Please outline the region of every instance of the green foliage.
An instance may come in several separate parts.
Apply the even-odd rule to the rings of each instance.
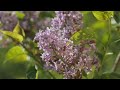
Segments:
[[[26,77],[29,79],[35,79],[36,77],[37,69],[36,71],[35,66],[30,66],[28,70],[27,71]]]
[[[19,22],[18,22],[13,31],[15,33],[20,34],[25,37],[25,33],[23,29],[20,25]]]
[[[76,32],[72,35],[70,39],[75,43],[73,44],[80,44],[80,41],[85,40],[91,40],[92,39],[93,41],[95,36],[93,31],[89,29],[85,29],[87,30],[81,30],[77,32]],[[91,33],[88,32],[91,31]]]
[[[24,31],[19,24],[19,21],[15,27],[12,33],[11,31],[0,30],[1,33],[3,33],[4,35],[6,35],[10,37],[16,41],[20,43],[22,43],[23,40],[24,38],[23,37],[25,37],[25,32]],[[20,33],[22,33],[20,34]],[[21,34],[23,34],[21,35]]]
[[[94,78],[95,70],[96,70],[94,65],[92,68],[92,71],[91,72],[87,74],[87,78],[89,79],[93,79]]]
[[[41,69],[39,69],[38,72],[38,78],[41,79],[54,79],[48,74],[49,73]]]
[[[10,37],[16,41],[21,43],[23,40],[23,36],[14,32],[1,30],[0,31],[1,32],[6,35]]]
[[[83,69],[82,72],[82,79],[87,79],[87,74]]]
[[[107,73],[103,73],[102,76],[99,77],[102,79],[120,79],[120,73],[110,72],[105,72]]]
[[[2,60],[6,59],[5,58],[5,52],[6,54],[9,49],[10,48],[8,48],[0,48],[0,63],[2,63]]]
[[[7,61],[11,61],[16,63],[20,62],[24,62],[28,60],[29,59],[27,53],[24,49],[23,47],[19,46],[15,46],[10,49],[9,50],[6,54],[6,59]]]
[[[61,75],[56,72],[52,70],[49,70],[50,73],[57,79],[62,79],[63,77],[63,75]]]
[[[118,11],[114,11],[114,18],[117,23],[120,23],[120,12]]]
[[[54,16],[54,12],[53,11],[49,12],[47,12],[43,11],[42,13],[41,11],[40,18],[43,19],[47,17],[53,18]]]
[[[97,17],[95,18],[101,21],[103,21],[108,20],[114,16],[114,12],[112,11],[92,11],[94,16]]]
[[[10,43],[9,46],[5,47],[4,48],[0,47],[0,79],[25,79],[26,77],[25,78],[27,68],[29,64],[29,62],[25,62],[13,63],[15,62],[11,60],[6,62],[6,55],[9,50],[10,49],[15,46],[12,44],[14,43]],[[7,63],[4,63],[5,62]]]
[[[82,31],[79,31],[77,32],[76,33],[72,35],[71,40],[75,42],[73,43],[79,44],[82,37],[81,33],[82,35]]]
[[[25,16],[25,14],[19,11],[16,11],[16,15],[18,19],[23,19]]]

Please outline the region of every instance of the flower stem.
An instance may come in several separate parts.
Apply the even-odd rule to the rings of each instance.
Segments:
[[[39,79],[39,73],[37,69],[36,78],[34,79]]]
[[[105,56],[109,47],[111,35],[111,18],[108,22],[109,26],[108,27],[108,40],[107,44],[105,48],[105,52],[104,57],[105,59]],[[104,59],[103,60],[104,62]]]
[[[100,71],[102,71],[102,68],[105,61],[105,57],[109,47],[111,36],[111,19],[109,19],[108,22],[108,39],[107,43],[105,47],[105,50],[102,62],[101,63],[101,67]]]
[[[120,53],[119,53],[113,66],[112,71],[113,72],[115,72],[117,68],[119,65],[120,57]]]

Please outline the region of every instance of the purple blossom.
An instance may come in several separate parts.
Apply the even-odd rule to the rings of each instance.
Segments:
[[[19,11],[25,14],[25,16],[21,21],[20,19],[20,24],[25,31],[34,30],[45,29],[45,27],[47,24],[48,26],[51,19],[49,18],[41,19],[39,15],[40,15],[42,11]],[[0,11],[0,22],[2,25],[0,28],[1,29],[5,30],[9,30],[12,31],[16,25],[19,20],[18,19],[16,15],[16,12],[14,11]]]
[[[56,11],[55,14],[56,12],[56,17],[52,20],[51,25],[54,29],[60,30],[65,33],[61,33],[64,34],[64,37],[69,38],[71,35],[72,34],[81,29],[83,25],[82,18],[83,17],[81,13],[78,11]]]
[[[36,40],[38,41],[38,46],[41,51],[41,48],[44,52],[41,57],[42,59],[45,63],[45,68],[47,69],[51,69],[56,71],[59,73],[64,75],[64,78],[70,79],[81,78],[82,76],[82,71],[83,69],[86,73],[91,71],[92,65],[96,65],[98,64],[97,57],[96,57],[95,53],[94,53],[96,49],[95,47],[95,43],[90,43],[90,42],[86,40],[87,41],[82,41],[80,45],[75,45],[74,46],[73,41],[70,40],[70,37],[77,31],[81,29],[83,25],[82,22],[82,14],[78,11],[56,11],[56,17],[52,19],[51,24],[51,26],[46,28],[44,31],[40,31],[36,34],[35,39]],[[93,62],[97,62],[97,63],[93,64]]]
[[[17,22],[18,21],[16,16],[12,13],[5,11],[7,12],[3,11],[0,11],[0,19],[1,27],[0,28],[6,30],[13,30],[13,29],[15,26]]]

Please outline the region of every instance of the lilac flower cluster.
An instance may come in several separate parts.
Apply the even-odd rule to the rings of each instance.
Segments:
[[[23,20],[21,21],[21,25],[25,30],[29,30],[28,31],[32,29],[36,30],[41,29],[45,29],[45,27],[47,24],[48,26],[51,19],[50,18],[40,19],[40,15],[42,11],[20,11],[22,12],[26,15],[25,16]]]
[[[56,12],[56,16],[52,21],[52,25],[51,26],[55,29],[62,30],[62,34],[64,34],[63,37],[69,38],[72,34],[76,32],[76,31],[81,29],[83,24],[81,23],[83,23],[82,20],[82,13],[81,16],[78,12],[68,11],[59,11],[61,12],[57,11]]]
[[[0,22],[1,26],[0,24],[0,29],[7,30],[13,30],[13,29],[15,26],[17,22],[18,21],[16,16],[12,13],[7,11],[0,11]]]
[[[20,20],[20,23],[24,30],[27,31],[32,30],[45,29],[45,26],[48,25],[51,19],[49,18],[45,18],[44,20],[40,19],[39,15],[40,15],[42,11],[20,11],[25,14],[25,18],[24,16],[23,20]],[[18,19],[16,15],[16,11],[0,11],[0,22],[1,26],[0,24],[0,29],[7,30],[8,30],[12,31],[17,23],[18,21]]]
[[[51,69],[56,71],[59,73],[64,75],[64,79],[65,78],[69,79],[82,78],[82,71],[83,69],[86,73],[91,71],[92,66],[95,65],[97,66],[97,62],[98,63],[96,55],[94,54],[96,49],[95,44],[95,42],[86,40],[87,41],[81,41],[81,44],[79,45],[74,45],[70,38],[75,32],[81,29],[83,25],[82,18],[83,17],[81,13],[78,11],[56,11],[56,17],[52,19],[51,24],[51,26],[46,28],[44,31],[38,31],[40,32],[36,34],[35,39],[36,40],[38,41],[38,46],[41,51],[41,48],[44,52],[41,57],[42,59],[45,63],[45,68],[47,69]]]

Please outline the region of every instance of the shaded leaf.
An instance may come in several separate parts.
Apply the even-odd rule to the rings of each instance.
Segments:
[[[96,52],[97,57],[98,55],[99,61],[100,59],[102,63],[102,61],[104,56],[102,53],[98,52]]]
[[[57,79],[62,79],[63,77],[64,76],[52,70],[49,70],[50,73]]]
[[[82,79],[87,79],[87,74],[83,69],[82,72]]]
[[[114,18],[117,23],[119,23],[120,21],[120,12],[119,11],[115,11],[114,14]]]
[[[30,66],[28,70],[27,69],[27,74],[26,75],[28,79],[35,79],[36,77],[37,69],[36,71],[35,66]]]
[[[120,79],[120,73],[112,72],[105,72],[107,73],[103,73],[101,77],[103,79]]]
[[[120,63],[120,52],[117,56],[112,68],[112,71],[115,72],[116,72],[117,69],[119,69]]]
[[[47,17],[53,18],[55,14],[52,10],[52,12],[44,12],[44,11],[39,14],[39,15],[41,19],[43,19]]]

